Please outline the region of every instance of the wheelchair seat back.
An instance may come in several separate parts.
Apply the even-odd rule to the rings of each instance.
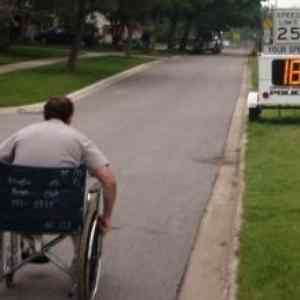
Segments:
[[[53,233],[71,233],[80,229],[83,222],[83,215],[86,181],[86,167],[82,166],[75,168],[52,168],[30,167],[11,165],[0,163],[0,231],[7,231],[36,234]]]

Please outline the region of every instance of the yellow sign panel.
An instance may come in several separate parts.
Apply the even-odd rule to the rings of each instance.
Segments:
[[[271,29],[273,27],[273,23],[271,19],[267,19],[263,20],[263,28],[266,29]]]

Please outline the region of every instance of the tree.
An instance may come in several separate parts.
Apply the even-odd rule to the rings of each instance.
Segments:
[[[111,22],[112,26],[113,45],[117,48],[121,47],[122,38],[124,35],[126,28],[127,30],[127,41],[125,50],[128,54],[131,46],[132,35],[134,27],[136,27],[136,24],[142,22],[145,17],[150,15],[156,3],[161,0],[103,0],[97,7],[104,12],[109,18]]]
[[[183,11],[184,13],[184,23],[185,21],[183,35],[180,44],[180,50],[182,51],[186,50],[188,40],[191,32],[195,24],[195,21],[198,16],[212,0],[188,0],[190,1],[186,3],[185,8]]]
[[[85,22],[87,11],[88,0],[77,0],[76,2],[75,23],[74,29],[76,33],[73,40],[72,46],[68,60],[68,64],[67,64],[69,71],[74,71],[76,67],[76,63],[78,59],[78,56],[84,31]]]
[[[215,29],[226,29],[231,27],[250,26],[257,26],[260,19],[261,13],[261,0],[215,0],[208,3],[207,4],[201,14],[198,15],[198,26],[207,27],[212,27]]]
[[[73,33],[74,35],[68,60],[67,65],[67,69],[72,72],[76,69],[78,58],[79,53],[82,43],[86,21],[86,17],[88,13],[92,10],[95,5],[97,1],[95,0],[59,0],[43,1],[33,0],[33,6],[36,11],[44,11],[48,12],[48,14],[56,16],[67,30]]]
[[[195,20],[201,11],[206,5],[213,0],[160,0],[159,3],[161,14],[169,20],[168,46],[169,50],[175,48],[179,25],[183,26],[183,32],[180,43],[180,47],[183,51],[186,47],[189,36],[194,26]]]
[[[2,1],[0,5],[0,37],[1,35],[0,44],[0,50],[8,49],[7,48],[10,43],[10,27],[12,10],[13,8],[9,2],[8,0],[6,1]]]
[[[2,0],[0,3],[0,37],[1,35],[0,42],[0,50],[7,50],[11,43],[11,31],[12,27],[17,26],[17,24],[14,19],[14,17],[16,13],[18,8],[18,4],[21,5],[22,1],[19,3],[15,0]]]

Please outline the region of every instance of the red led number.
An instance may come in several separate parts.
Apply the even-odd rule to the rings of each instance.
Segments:
[[[285,61],[284,76],[284,85],[299,86],[300,86],[300,59],[289,59]]]

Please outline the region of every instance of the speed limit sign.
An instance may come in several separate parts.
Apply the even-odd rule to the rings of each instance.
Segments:
[[[294,9],[277,9],[274,13],[274,18],[273,22],[274,26],[274,34],[273,32],[274,40],[274,44],[300,44],[300,9]]]

